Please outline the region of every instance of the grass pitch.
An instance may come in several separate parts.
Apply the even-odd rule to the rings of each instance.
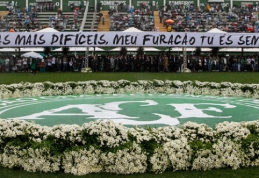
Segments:
[[[0,84],[8,84],[24,82],[42,82],[46,81],[57,82],[76,81],[99,80],[103,80],[116,81],[122,79],[131,81],[144,80],[152,80],[156,79],[163,80],[176,80],[185,81],[189,80],[193,81],[198,80],[198,81],[221,82],[244,83],[259,83],[259,72],[211,72],[189,73],[133,73],[129,72],[121,73],[123,72],[109,73],[87,73],[65,72],[56,72],[54,73],[38,73],[35,75],[30,75],[30,73],[4,73],[0,74],[1,77]]]

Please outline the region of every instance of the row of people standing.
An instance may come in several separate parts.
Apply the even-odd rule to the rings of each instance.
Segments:
[[[258,70],[259,57],[257,56],[208,56],[198,57],[194,56],[192,57],[188,57],[187,60],[187,67],[193,71],[193,72],[198,71],[231,71],[235,72],[240,71],[258,71],[259,69]]]
[[[88,61],[83,54],[82,56],[75,55],[49,56],[43,60],[37,59],[36,70],[43,72],[69,71],[74,72],[79,71],[86,66],[92,68],[93,72],[181,72],[184,67],[184,61],[182,55],[139,55],[141,56],[133,55],[117,55],[89,56]],[[199,56],[189,55],[187,58],[187,67],[193,71],[191,72],[214,71],[259,71],[259,56]],[[13,56],[2,56],[0,59],[0,66],[1,72],[29,72],[31,68],[32,58],[24,58]]]
[[[39,62],[37,66],[38,70],[44,72],[57,72],[55,71],[71,72],[80,71],[83,66],[82,67],[84,60],[84,56],[74,55],[63,55],[61,56],[50,56]]]
[[[65,55],[66,56],[49,56],[43,59],[36,59],[35,70],[37,71],[44,72],[48,72],[65,71],[63,72],[70,71],[79,71],[81,70],[84,56],[73,55],[69,56]],[[5,55],[7,56],[1,56],[0,61],[0,72],[30,72],[31,70],[31,65],[34,59],[30,58],[24,58],[13,55],[14,56]]]
[[[141,56],[131,55],[123,56],[119,55],[117,56],[91,56],[89,59],[89,65],[93,70],[95,72],[182,72],[184,67],[184,61],[182,55],[172,55],[168,56],[164,55],[145,55]],[[212,71],[259,71],[259,56],[187,56],[187,68],[191,69],[193,72]]]
[[[1,72],[18,72],[16,71],[24,72],[28,72],[30,68],[31,60],[26,58],[16,57],[15,55],[11,56],[5,55],[7,56],[1,56],[0,60],[0,64]]]
[[[182,64],[182,57],[175,56],[174,58],[169,58],[168,56],[164,55],[143,55],[139,56],[135,55],[129,55],[125,56],[121,55],[114,56],[116,55],[112,55],[108,56],[90,56],[89,59],[89,67],[95,72],[164,72],[177,71],[181,71],[183,67]]]
[[[183,69],[183,59],[182,55],[173,55],[169,56],[165,55],[144,55],[140,56],[134,55],[126,55],[128,56],[118,55],[98,56],[92,55],[94,56],[89,56],[88,64],[90,68],[92,68],[94,72],[181,72]],[[191,69],[193,72],[204,71],[259,71],[259,57],[257,56],[187,56],[187,68]],[[79,70],[85,66],[84,62],[88,62],[87,61],[84,56],[75,55],[67,56],[66,55],[57,57],[51,56],[44,61],[44,65],[47,71],[75,71]]]

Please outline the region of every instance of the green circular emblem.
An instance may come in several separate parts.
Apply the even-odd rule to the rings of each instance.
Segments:
[[[35,122],[42,125],[51,126],[59,124],[76,124],[81,125],[84,123],[101,119],[109,119],[123,124],[127,126],[144,126],[148,125],[152,127],[171,125],[178,125],[189,121],[206,124],[212,127],[218,123],[226,121],[232,121],[236,122],[256,120],[258,119],[259,100],[248,98],[241,98],[214,96],[210,96],[165,94],[116,94],[112,95],[84,95],[62,96],[50,96],[1,100],[0,103],[0,118],[5,119],[17,118]]]

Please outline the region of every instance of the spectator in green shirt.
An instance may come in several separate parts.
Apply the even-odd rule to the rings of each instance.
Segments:
[[[0,61],[1,65],[1,72],[5,72],[5,59],[3,58],[2,57]]]
[[[33,57],[31,64],[31,74],[34,75],[36,74],[36,68],[37,60],[34,58]]]

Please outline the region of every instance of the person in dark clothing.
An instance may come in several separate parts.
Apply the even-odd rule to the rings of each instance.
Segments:
[[[70,6],[71,11],[73,12],[75,7],[74,3],[71,3]]]
[[[31,74],[34,75],[36,74],[36,70],[37,60],[34,58],[32,58],[31,67]]]
[[[228,63],[228,67],[229,71],[233,71],[233,58],[232,55],[229,59]]]

